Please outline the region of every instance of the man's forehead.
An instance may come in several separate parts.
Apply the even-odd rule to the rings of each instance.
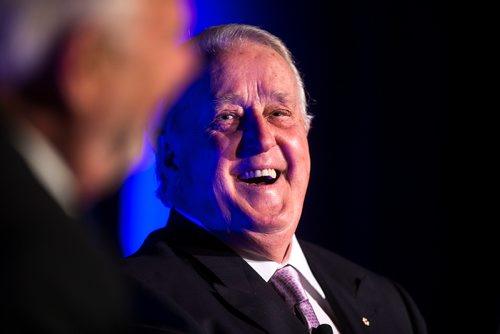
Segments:
[[[228,68],[227,64],[220,63],[209,70],[210,84],[210,89],[215,101],[220,104],[223,103],[233,103],[240,104],[252,97],[257,98],[261,98],[278,103],[291,103],[298,99],[298,84],[288,64],[284,63],[284,66],[278,68],[269,66],[264,61],[262,67],[264,67],[266,72],[264,73],[258,69],[247,68],[244,66]]]

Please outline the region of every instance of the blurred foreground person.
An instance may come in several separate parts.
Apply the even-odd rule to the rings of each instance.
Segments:
[[[207,61],[208,67],[204,73],[187,91],[168,115],[158,142],[157,167],[160,184],[157,194],[171,210],[167,227],[151,233],[137,253],[125,260],[124,269],[148,297],[143,299],[137,307],[142,313],[142,324],[151,328],[165,329],[164,315],[157,307],[171,298],[195,318],[207,333],[263,333],[422,334],[426,333],[425,323],[411,297],[397,284],[327,250],[297,238],[295,234],[301,216],[311,168],[308,141],[311,117],[307,112],[303,82],[288,49],[276,36],[256,27],[244,25],[224,25],[207,29],[193,40]],[[156,295],[156,302],[152,303],[151,295]],[[315,224],[304,220],[301,224]]]
[[[115,262],[82,219],[83,213],[107,192],[118,186],[142,150],[145,131],[154,119],[161,119],[166,107],[187,83],[196,62],[194,55],[187,47],[179,47],[180,40],[189,22],[189,7],[181,0],[0,0],[0,177],[1,197],[0,220],[0,248],[2,269],[0,277],[0,296],[2,333],[108,333],[121,332],[127,313],[127,296],[115,268]],[[159,102],[166,105],[158,109]]]

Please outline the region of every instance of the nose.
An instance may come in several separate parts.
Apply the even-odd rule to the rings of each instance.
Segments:
[[[237,153],[240,158],[244,158],[266,152],[276,145],[276,141],[275,136],[270,125],[266,119],[262,114],[256,115],[251,113],[247,113],[248,116],[244,118],[241,125],[242,131],[242,136]]]

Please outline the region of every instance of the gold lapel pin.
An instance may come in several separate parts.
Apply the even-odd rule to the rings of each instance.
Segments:
[[[370,322],[366,317],[362,317],[362,322],[363,322],[365,326],[370,326]]]

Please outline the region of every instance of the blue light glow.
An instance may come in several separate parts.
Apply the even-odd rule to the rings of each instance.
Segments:
[[[151,231],[165,226],[169,213],[169,209],[165,207],[157,197],[155,193],[157,186],[155,170],[154,155],[153,151],[150,146],[147,146],[141,163],[137,169],[125,182],[120,194],[120,237],[123,254],[126,256],[135,252],[140,246],[145,238]]]
[[[155,194],[157,184],[155,172],[154,155],[151,148],[147,148],[140,166],[125,182],[120,193],[120,237],[123,254],[127,256],[135,252],[143,242],[146,236],[152,231],[166,225],[170,209],[165,208]],[[260,6],[257,0],[250,1],[214,0],[210,1],[198,0],[192,0],[195,9],[194,20],[191,30],[191,36],[210,26],[228,23],[248,23],[248,18],[261,18],[262,14],[256,12]]]

